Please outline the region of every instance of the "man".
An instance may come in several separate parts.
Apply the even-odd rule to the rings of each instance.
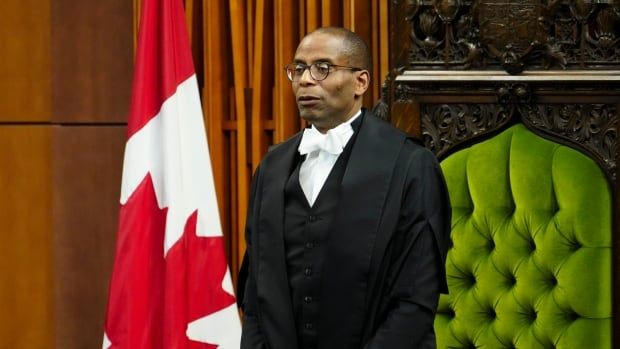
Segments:
[[[241,348],[300,349],[370,349],[435,348],[433,321],[439,293],[447,291],[444,267],[449,228],[450,210],[442,174],[434,156],[401,132],[362,109],[362,97],[369,85],[370,56],[368,47],[359,36],[343,28],[321,28],[305,37],[297,49],[293,63],[286,66],[301,116],[312,126],[270,150],[264,158],[254,176],[246,226],[247,253],[240,277],[240,295],[244,316]]]

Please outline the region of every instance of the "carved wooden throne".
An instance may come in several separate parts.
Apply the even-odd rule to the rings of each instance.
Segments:
[[[384,84],[382,99],[374,111],[399,127],[419,137],[439,157],[447,179],[453,207],[452,246],[446,264],[451,295],[442,296],[435,324],[439,348],[620,348],[620,252],[620,231],[617,174],[617,133],[620,102],[620,0],[555,0],[433,0],[390,0],[390,72]]]

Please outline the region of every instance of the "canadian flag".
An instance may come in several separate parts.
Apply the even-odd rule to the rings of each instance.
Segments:
[[[109,294],[103,348],[126,349],[239,349],[241,328],[226,258],[196,77],[193,66],[182,0],[143,0],[128,128],[128,138],[125,151],[116,253]]]

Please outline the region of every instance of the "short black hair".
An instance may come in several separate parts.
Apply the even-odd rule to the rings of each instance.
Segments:
[[[357,34],[345,28],[339,27],[323,27],[317,29],[309,34],[322,33],[343,38],[343,53],[347,58],[349,65],[355,67],[370,71],[372,66],[371,59],[371,53],[369,48],[365,41]]]

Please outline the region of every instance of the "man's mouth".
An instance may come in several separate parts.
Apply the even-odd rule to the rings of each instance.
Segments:
[[[302,95],[297,98],[298,104],[299,106],[306,107],[310,107],[314,106],[319,103],[320,99],[319,97],[308,95]]]

